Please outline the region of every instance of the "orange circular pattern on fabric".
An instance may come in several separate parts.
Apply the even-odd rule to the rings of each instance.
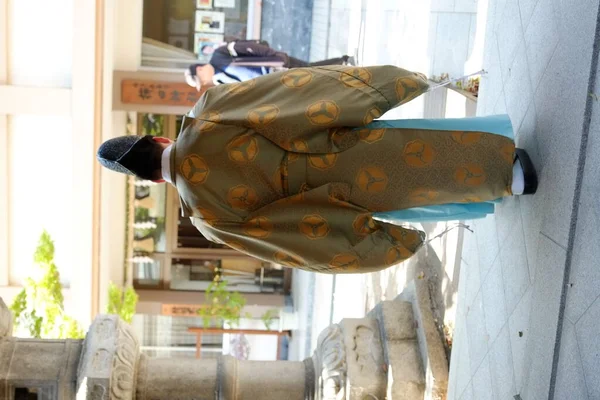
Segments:
[[[346,253],[345,253],[335,255],[328,265],[332,271],[345,271],[343,272],[355,271],[360,268],[360,264],[359,259],[355,255]]]
[[[481,198],[477,196],[467,196],[461,201],[464,203],[475,203],[482,202]]]
[[[402,243],[405,237],[405,230],[395,226],[388,226],[387,232],[391,235],[395,242],[399,242]]]
[[[259,107],[248,112],[247,119],[250,124],[255,127],[264,127],[269,125],[275,121],[280,113],[280,109],[274,104],[270,104]]]
[[[329,203],[339,205],[341,205],[345,203],[345,199],[342,193],[338,192],[340,191],[333,190],[330,194],[329,192],[328,199]]]
[[[392,226],[388,230],[388,232],[395,242],[398,243],[407,248],[415,248],[422,241],[421,237],[417,231]]]
[[[281,79],[281,83],[285,86],[289,88],[300,88],[310,83],[313,78],[313,74],[307,70],[297,69],[286,72]]]
[[[306,117],[312,125],[325,126],[329,125],[338,120],[341,111],[340,107],[333,101],[329,100],[322,100],[312,104],[308,106],[305,113]]]
[[[275,170],[273,174],[273,184],[277,191],[281,191],[288,186],[288,170],[286,164],[280,164]]]
[[[288,162],[292,162],[296,161],[299,157],[299,153],[306,153],[308,150],[308,145],[305,141],[298,139],[297,139],[283,146],[291,153],[288,153]]]
[[[387,129],[383,128],[384,129],[360,129],[359,134],[360,140],[366,143],[371,144],[375,143],[383,139]]]
[[[399,101],[407,101],[417,96],[419,92],[419,84],[415,79],[407,77],[402,78],[398,78],[396,81],[396,91]]]
[[[289,267],[300,267],[305,265],[306,263],[302,258],[297,255],[289,253],[282,251],[277,251],[273,256],[276,263]]]
[[[306,192],[312,189],[311,188],[307,183],[306,183],[302,183],[299,189],[300,194],[301,193]]]
[[[299,224],[299,229],[302,234],[308,238],[312,240],[322,239],[326,237],[330,232],[330,228],[327,222],[324,218],[317,214],[311,214],[305,216]]]
[[[374,107],[367,111],[367,112],[363,120],[363,125],[367,125],[373,121],[374,120],[382,116],[382,112],[378,107]]]
[[[207,209],[199,207],[195,209],[199,217],[200,218],[206,223],[211,226],[214,226],[217,220],[217,218],[215,214]]]
[[[313,155],[309,156],[309,163],[313,168],[321,170],[326,170],[331,168],[335,166],[338,156],[336,153],[328,153],[330,154]]]
[[[390,248],[386,253],[385,260],[386,264],[389,266],[399,263],[411,257],[412,253],[402,245],[398,245]]]
[[[226,148],[227,150],[229,159],[233,161],[238,162],[244,163],[251,162],[255,160],[259,152],[259,147],[258,142],[256,138],[250,135],[242,135],[230,141]]]
[[[467,186],[476,187],[482,185],[486,180],[486,175],[484,170],[482,166],[475,164],[468,164],[460,167],[455,171],[455,181],[460,184],[463,184]]]
[[[359,236],[365,236],[370,234],[377,230],[376,224],[373,218],[368,214],[362,214],[357,216],[353,222],[353,229],[355,234]]]
[[[514,163],[515,155],[515,145],[513,144],[505,144],[507,145],[502,146],[501,150],[500,150],[503,157],[506,161],[512,165]]]
[[[304,193],[302,192],[299,193],[294,195],[287,198],[286,199],[285,201],[290,204],[300,204],[304,202]]]
[[[340,81],[346,86],[352,88],[358,88],[367,86],[370,82],[372,78],[371,72],[365,68],[358,67],[354,68],[348,68],[340,73]]]
[[[225,242],[226,245],[235,250],[243,253],[247,253],[247,248],[238,242]]]
[[[430,204],[434,202],[439,196],[439,192],[429,189],[421,188],[415,190],[409,194],[411,201],[418,204]]]
[[[182,162],[180,166],[180,171],[185,180],[191,184],[196,185],[204,183],[207,179],[209,175],[210,171],[207,165],[202,158],[197,155],[193,154],[186,157]]]
[[[336,147],[340,148],[342,144],[344,139],[350,131],[351,130],[347,128],[343,128],[339,127],[341,128],[334,128],[330,130],[330,138],[333,143]]]
[[[454,141],[460,144],[467,145],[471,145],[479,142],[483,135],[481,132],[455,132],[451,135]]]
[[[388,183],[388,177],[382,169],[378,167],[365,167],[360,170],[356,178],[356,182],[359,188],[363,191],[369,193],[379,193],[383,192],[386,188]]]
[[[245,92],[249,90],[255,86],[257,82],[253,79],[247,81],[236,83],[229,84],[228,91],[228,93],[235,94],[240,94]]]
[[[403,153],[403,157],[406,164],[412,167],[424,167],[429,165],[433,162],[435,154],[433,149],[431,145],[421,140],[415,140],[406,144]]]
[[[229,189],[227,197],[228,202],[233,208],[243,210],[248,210],[252,208],[258,201],[258,196],[255,190],[250,187],[246,185],[241,184],[233,187]]]
[[[221,117],[220,113],[213,111],[209,111],[201,114],[198,118],[199,122],[198,129],[205,132],[209,131],[215,128],[217,124],[221,121]]]
[[[244,232],[250,236],[257,238],[263,239],[269,237],[273,230],[273,224],[268,218],[263,216],[258,217],[254,217],[244,224]]]

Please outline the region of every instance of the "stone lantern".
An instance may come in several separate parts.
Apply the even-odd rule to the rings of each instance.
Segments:
[[[210,360],[147,357],[140,353],[138,341],[130,326],[111,315],[100,315],[95,319],[84,340],[53,340],[21,339],[12,337],[12,316],[0,298],[0,400],[34,399],[149,400],[444,400],[447,386],[448,367],[441,339],[434,324],[427,288],[423,283],[417,281],[395,300],[382,302],[363,319],[345,319],[321,332],[315,354],[302,362],[286,361],[239,361],[229,355]]]

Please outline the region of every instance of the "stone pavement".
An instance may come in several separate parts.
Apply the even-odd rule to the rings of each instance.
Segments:
[[[481,5],[475,0],[433,0],[429,3],[405,0],[315,0],[313,10],[313,31],[311,41],[311,60],[357,52],[362,65],[396,64],[406,68],[437,75],[446,72],[454,75],[480,70],[483,56],[483,41],[486,30],[479,23],[478,11],[488,3]],[[290,343],[290,359],[301,359],[308,356],[316,345],[317,336],[326,326],[343,318],[361,318],[377,301],[394,299],[417,272],[415,257],[410,263],[386,270],[379,274],[328,276],[294,270],[294,301],[299,323]],[[450,91],[440,90],[423,96],[386,114],[383,118],[460,117],[473,115],[472,105],[465,104],[465,97]],[[446,260],[449,253],[456,253],[456,238],[455,232],[436,242],[434,251],[423,255],[432,266],[431,270],[441,272],[448,263],[448,275],[440,282],[451,309],[446,315],[451,320],[456,307],[458,268]],[[446,223],[427,227],[428,235],[445,229]]]
[[[600,206],[594,195],[600,191],[600,147],[599,86],[590,85],[590,74],[598,69],[597,60],[593,60],[593,42],[600,42],[596,36],[599,0],[471,0],[477,9],[475,38],[464,63],[466,73],[478,70],[477,51],[481,47],[484,68],[489,72],[482,80],[477,113],[481,115],[508,113],[514,125],[517,145],[528,150],[538,169],[540,184],[537,195],[505,200],[492,217],[468,223],[474,232],[461,230],[438,242],[439,251],[426,253],[424,261],[444,264],[444,281],[440,286],[456,316],[450,375],[449,399],[513,399],[518,393],[523,400],[552,399],[600,399],[600,305]],[[330,26],[329,47],[341,51],[354,48],[364,49],[363,64],[391,63],[437,74],[447,71],[434,62],[436,54],[452,54],[434,41],[432,9],[426,9],[429,2],[370,0],[367,8],[358,0],[347,0],[347,11]],[[326,311],[327,316],[312,316],[313,330],[320,330],[315,322],[337,321],[349,312],[365,312],[375,301],[396,295],[419,268],[408,263],[378,274],[338,278],[321,285],[334,295],[333,301],[323,296],[309,308],[317,314]],[[415,101],[394,117],[426,117],[427,101]],[[465,0],[431,0],[431,6],[450,12]],[[318,275],[313,283],[313,294],[323,294],[322,289],[316,290],[316,281],[324,282]],[[442,29],[442,37],[452,32],[452,24]],[[407,45],[410,38],[426,50]],[[333,0],[333,8],[342,8],[340,0]],[[355,34],[355,26],[362,26],[362,35]],[[353,310],[343,306],[351,298]],[[305,350],[310,351],[310,338],[308,334]],[[366,297],[365,309],[356,309]],[[453,242],[461,252],[452,251]],[[411,34],[411,26],[421,34]],[[461,63],[453,60],[452,69]]]
[[[592,60],[599,6],[599,0],[490,0],[485,44],[484,67],[489,73],[482,81],[477,114],[484,115],[508,112],[515,128],[517,145],[529,151],[541,177],[537,195],[505,200],[494,215],[474,223],[475,233],[465,233],[457,315],[448,399],[513,399],[518,393],[523,400],[552,399],[600,399],[600,341],[597,334],[600,328],[600,267],[600,210],[595,195],[600,187],[600,124],[597,99],[598,87],[589,87],[590,73],[598,68],[597,60]],[[591,125],[586,125],[586,118],[591,117]]]

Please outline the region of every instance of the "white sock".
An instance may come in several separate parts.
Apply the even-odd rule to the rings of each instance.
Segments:
[[[517,158],[513,165],[513,176],[512,189],[513,195],[519,195],[523,194],[524,190],[525,182],[524,173],[520,162]]]

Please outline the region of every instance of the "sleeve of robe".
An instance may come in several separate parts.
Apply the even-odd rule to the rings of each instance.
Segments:
[[[271,57],[277,55],[277,51],[261,43],[254,41],[238,41],[233,45],[236,54],[231,54],[230,44],[227,45],[230,50],[230,54],[235,57]]]
[[[200,218],[192,218],[192,222],[204,235],[244,253],[260,259],[291,267],[325,273],[360,273],[376,271],[398,263],[412,256],[423,245],[424,233],[417,231],[377,222],[371,218],[368,211],[347,202],[349,186],[344,184],[335,183],[323,186],[271,203],[253,212],[243,221],[239,222]]]
[[[428,81],[424,75],[392,66],[357,67],[337,66],[292,69],[288,71],[269,74],[249,81],[217,86],[208,90],[197,103],[194,109],[195,118],[211,123],[217,123],[252,129],[285,150],[306,153],[340,152],[353,146],[359,141],[358,130],[352,129],[366,125],[386,112],[423,94],[428,88]]]

